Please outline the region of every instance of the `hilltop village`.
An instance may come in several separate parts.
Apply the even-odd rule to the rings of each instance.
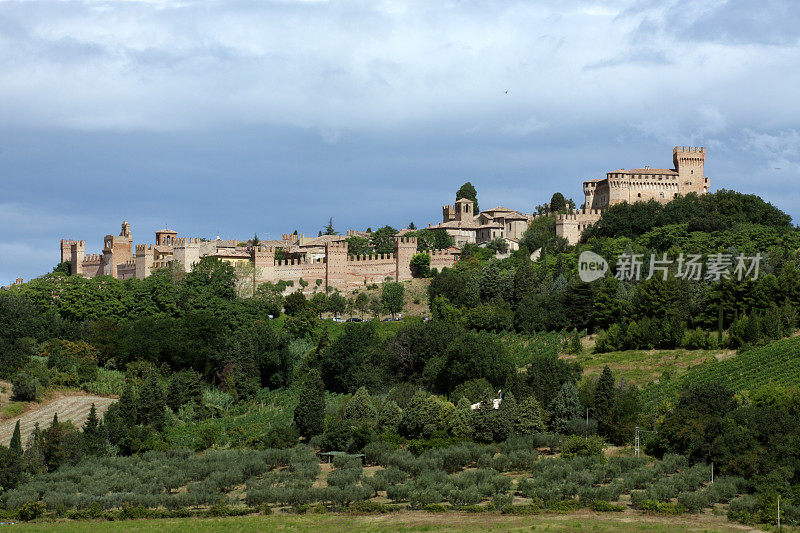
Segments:
[[[531,222],[539,216],[555,216],[556,234],[572,244],[577,243],[583,230],[598,221],[607,207],[617,204],[651,200],[663,203],[689,193],[708,194],[711,180],[704,176],[705,148],[681,147],[673,148],[673,168],[642,168],[613,170],[601,179],[583,181],[584,204],[580,209],[556,213],[547,210],[534,215],[499,206],[476,213],[474,199],[459,197],[454,204],[442,206],[442,222],[428,225],[423,231],[443,232],[448,236],[443,245],[422,247],[418,241],[419,232],[412,229],[401,230],[390,236],[394,244],[389,252],[364,254],[349,248],[354,239],[371,239],[373,231],[348,230],[344,235],[321,235],[312,239],[296,233],[283,235],[281,240],[259,241],[252,239],[246,241],[181,237],[172,229],[157,230],[153,244],[134,244],[130,222],[124,221],[119,235],[105,235],[101,253],[87,254],[85,240],[60,240],[61,262],[69,262],[71,274],[91,278],[102,274],[118,279],[147,278],[153,270],[166,267],[172,262],[178,262],[187,272],[203,257],[214,257],[234,265],[251,265],[256,283],[307,280],[323,280],[326,287],[340,290],[387,280],[404,281],[412,278],[410,262],[419,249],[430,254],[430,268],[439,270],[453,265],[459,258],[465,244],[484,246],[500,239],[505,250],[519,250],[519,242]]]

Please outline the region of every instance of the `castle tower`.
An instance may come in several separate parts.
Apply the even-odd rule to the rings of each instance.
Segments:
[[[103,260],[103,274],[111,276],[115,278],[119,278],[118,271],[118,267],[130,261],[132,257],[132,235],[129,222],[123,221],[121,228],[121,232],[119,236],[106,235],[104,239]]]
[[[184,271],[188,273],[192,270],[192,267],[200,261],[200,243],[198,238],[179,238],[174,241],[173,256],[173,261],[179,261]]]
[[[261,245],[251,248],[251,256],[255,269],[257,282],[262,283],[267,281],[274,282],[276,278],[275,271],[275,247],[270,245]]]
[[[136,245],[135,268],[136,273],[135,275],[137,279],[144,279],[150,275],[152,271],[152,267],[155,260],[155,251],[152,245],[141,244]]]
[[[346,240],[337,242],[330,242],[326,243],[326,287],[346,287],[348,248]]]
[[[83,264],[85,256],[85,241],[69,241],[72,243],[70,256],[71,266],[71,274],[76,275],[83,275]]]
[[[395,237],[395,258],[396,266],[395,281],[401,281],[410,280],[412,277],[410,266],[410,261],[417,252],[417,237]],[[469,202],[470,208],[473,202]]]
[[[61,254],[61,258],[60,262],[62,263],[66,261],[71,261],[71,244],[75,241],[71,241],[63,239],[60,242]]]
[[[673,150],[673,161],[675,169],[678,173],[679,187],[679,194],[684,195],[693,192],[700,194],[705,194],[709,191],[710,184],[708,179],[704,177],[705,147],[694,147],[676,146]]]

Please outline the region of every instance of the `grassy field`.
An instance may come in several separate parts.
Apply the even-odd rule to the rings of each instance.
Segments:
[[[54,414],[58,414],[59,420],[63,422],[69,420],[77,427],[81,427],[85,422],[90,410],[91,404],[95,404],[99,417],[105,412],[114,399],[77,392],[54,392],[55,397],[38,404],[34,402],[21,404],[27,407],[24,411],[0,423],[0,444],[7,445],[11,439],[17,419],[20,419],[22,443],[24,443],[38,421],[41,428],[49,427]]]
[[[585,376],[599,375],[605,366],[609,366],[616,376],[624,377],[626,381],[639,385],[643,385],[656,380],[660,380],[667,375],[674,378],[682,375],[692,368],[712,360],[719,361],[732,357],[734,352],[726,350],[688,350],[684,349],[670,350],[633,350],[595,354],[586,348],[583,353],[578,355],[562,354],[563,359],[579,361],[583,367]]]
[[[660,517],[626,513],[622,515],[600,515],[589,512],[528,517],[491,514],[404,512],[384,515],[356,516],[331,514],[298,516],[290,515],[254,516],[230,518],[199,519],[140,520],[121,522],[74,522],[66,521],[37,524],[19,524],[14,526],[15,530],[29,532],[84,532],[101,533],[113,531],[214,532],[245,532],[268,531],[299,532],[393,532],[430,531],[439,532],[462,531],[532,531],[555,532],[596,532],[601,533],[634,532],[664,533],[686,531],[720,532],[755,531],[751,528],[725,522],[724,518],[706,514],[683,517]]]

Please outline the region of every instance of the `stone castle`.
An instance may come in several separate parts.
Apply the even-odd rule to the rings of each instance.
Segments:
[[[134,248],[130,224],[124,221],[119,236],[105,235],[102,253],[86,255],[85,241],[61,240],[61,262],[70,261],[72,274],[87,277],[106,275],[119,279],[146,278],[156,269],[165,268],[176,261],[187,273],[201,258],[211,256],[234,265],[255,267],[256,283],[300,280],[317,281],[338,290],[391,280],[400,281],[411,279],[410,262],[417,249],[416,238],[405,236],[403,229],[395,238],[394,254],[355,256],[348,253],[346,238],[355,235],[369,237],[365,232],[348,231],[346,235],[328,235],[310,239],[298,234],[284,234],[281,239],[253,244],[219,239],[179,238],[175,231],[166,229],[155,232],[155,244],[137,244]],[[620,203],[653,200],[663,203],[689,193],[708,194],[711,180],[704,176],[705,148],[675,147],[673,151],[673,169],[648,167],[608,172],[605,178],[588,180],[583,183],[585,202],[582,209],[556,216],[556,234],[567,239],[570,244],[577,244],[584,229],[598,221],[606,208]],[[511,251],[519,248],[519,240],[532,220],[539,216],[499,207],[475,213],[473,201],[459,198],[454,205],[442,206],[443,221],[435,225],[428,225],[428,229],[443,229],[453,237],[458,248],[468,243],[483,245],[497,238],[506,240]],[[431,252],[431,268],[451,267],[461,255],[457,247]]]
[[[576,244],[585,229],[599,220],[603,210],[610,206],[626,202],[655,200],[661,203],[666,203],[673,199],[691,193],[708,194],[710,186],[710,178],[704,176],[705,148],[689,147],[682,146],[673,148],[673,169],[643,167],[629,170],[620,169],[606,173],[606,178],[583,181],[583,190],[585,197],[584,208],[571,213],[557,215],[556,228],[557,235],[566,238],[570,244]]]
[[[168,267],[174,261],[187,273],[203,257],[213,257],[236,266],[246,265],[254,267],[256,283],[290,281],[298,285],[301,278],[313,283],[317,280],[334,289],[344,290],[387,280],[404,281],[411,279],[410,261],[417,252],[417,241],[416,237],[396,236],[394,244],[394,253],[365,256],[349,255],[346,238],[359,232],[309,239],[293,234],[283,235],[282,241],[268,241],[256,244],[217,239],[179,238],[175,231],[167,229],[156,231],[154,244],[137,244],[134,249],[130,224],[125,220],[119,236],[107,235],[104,239],[104,247],[101,254],[85,254],[85,241],[61,240],[61,262],[70,261],[71,274],[90,278],[105,275],[118,279],[147,278],[154,270]],[[428,252],[431,257],[430,267],[440,269],[452,266],[461,254],[456,248]],[[277,252],[286,259],[276,259]]]

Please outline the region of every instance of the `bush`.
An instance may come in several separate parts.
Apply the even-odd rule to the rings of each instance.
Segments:
[[[610,502],[601,500],[594,500],[591,505],[591,509],[596,512],[621,512],[625,510],[625,506],[612,504]]]
[[[492,498],[491,507],[500,512],[504,507],[511,505],[513,501],[513,496],[509,494],[501,493],[496,493]]]
[[[564,458],[585,457],[603,457],[604,440],[598,436],[584,437],[573,435],[566,438],[562,446],[562,455]]]
[[[40,387],[39,380],[26,372],[18,372],[13,379],[13,399],[17,401],[36,401],[40,393]]]
[[[425,506],[424,510],[431,513],[439,513],[446,512],[447,508],[443,505],[439,504],[429,504]]]
[[[538,505],[532,504],[528,504],[526,505],[508,505],[502,508],[501,511],[502,514],[517,515],[533,515],[541,513],[541,509]]]
[[[43,502],[37,501],[31,501],[22,505],[17,511],[17,515],[20,520],[25,521],[33,520],[42,516],[46,510],[46,506]]]

